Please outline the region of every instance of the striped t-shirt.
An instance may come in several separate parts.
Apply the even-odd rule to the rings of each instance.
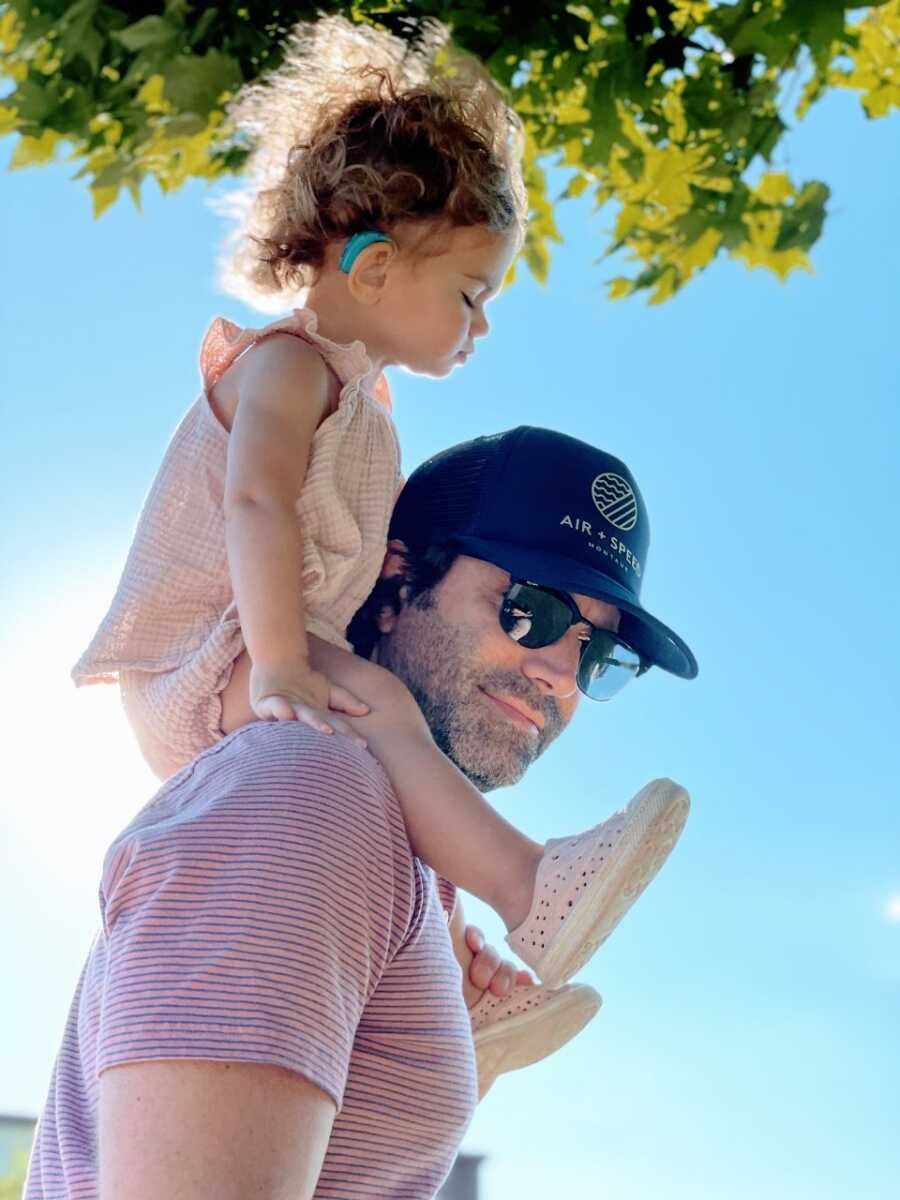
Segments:
[[[105,861],[100,894],[102,923],[78,985],[35,1142],[24,1200],[94,1200],[97,1196],[97,1077],[110,1066],[149,1060],[184,1059],[272,1064],[297,1072],[329,1094],[339,1107],[315,1196],[317,1200],[423,1200],[434,1195],[449,1168],[475,1104],[476,1084],[470,1028],[447,927],[432,873],[412,855],[396,797],[378,763],[345,737],[319,735],[300,722],[255,723],[232,734],[167,783],[111,846]]]

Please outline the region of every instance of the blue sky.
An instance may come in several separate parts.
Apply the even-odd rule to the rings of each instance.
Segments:
[[[891,1200],[900,1177],[896,1130],[900,1068],[900,809],[898,805],[898,416],[897,283],[900,254],[893,215],[900,177],[896,121],[867,122],[850,95],[824,102],[791,137],[779,166],[833,185],[832,212],[810,276],[797,273],[786,283],[721,262],[664,307],[605,302],[602,281],[615,270],[595,263],[610,216],[573,202],[561,212],[565,239],[545,289],[525,277],[490,307],[494,331],[465,370],[440,383],[397,374],[392,381],[406,469],[447,444],[521,423],[548,424],[606,447],[630,463],[650,509],[653,533],[644,600],[695,648],[702,674],[690,685],[653,672],[611,705],[581,709],[570,732],[517,788],[493,797],[504,813],[537,839],[590,826],[655,775],[673,775],[692,791],[694,812],[667,867],[582,976],[604,993],[604,1008],[579,1040],[540,1066],[501,1079],[478,1112],[464,1146],[488,1156],[483,1175],[487,1200],[588,1194],[610,1200],[748,1198]],[[86,194],[66,166],[2,175],[2,413],[0,650],[7,671],[1,711],[6,779],[0,816],[1,1112],[38,1111],[74,985],[96,923],[96,888],[104,846],[153,791],[108,688],[75,693],[66,676],[111,594],[141,501],[172,430],[197,390],[196,348],[212,315],[262,322],[215,289],[214,262],[220,227],[200,186],[163,200],[148,188],[143,216],[123,203],[93,223]],[[500,921],[473,904],[471,911],[497,940]]]

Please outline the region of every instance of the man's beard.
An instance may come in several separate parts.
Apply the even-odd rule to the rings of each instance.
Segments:
[[[404,682],[416,700],[430,728],[435,743],[482,792],[515,783],[565,726],[556,701],[542,693],[520,673],[478,666],[478,639],[470,628],[444,623],[429,593],[416,598],[403,612],[396,629],[378,645],[377,661]],[[491,702],[480,695],[483,690],[524,700],[533,711],[542,715],[545,721],[537,736],[490,711]]]

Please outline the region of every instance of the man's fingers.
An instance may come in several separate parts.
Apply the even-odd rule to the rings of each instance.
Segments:
[[[352,716],[366,716],[370,710],[369,706],[345,688],[332,683],[329,694],[329,706],[331,710],[342,712]]]

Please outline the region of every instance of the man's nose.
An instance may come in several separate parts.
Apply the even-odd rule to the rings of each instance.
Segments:
[[[581,642],[574,630],[570,630],[562,639],[548,646],[527,650],[522,669],[527,678],[537,686],[542,693],[552,695],[559,699],[567,699],[577,692],[576,676],[580,656]]]

